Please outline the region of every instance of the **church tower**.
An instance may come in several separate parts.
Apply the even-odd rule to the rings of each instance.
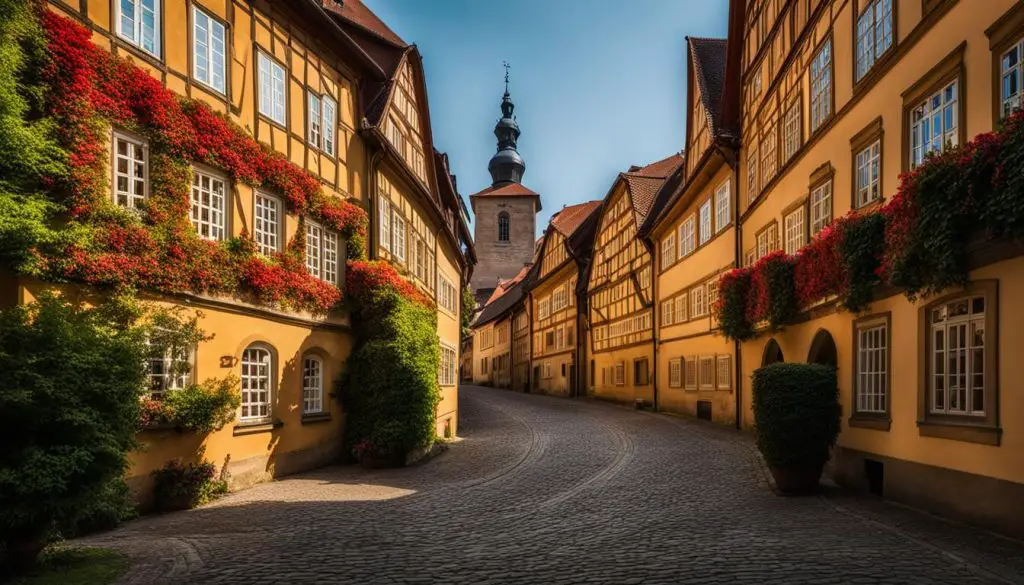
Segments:
[[[505,90],[501,103],[502,117],[497,121],[494,131],[497,142],[497,150],[490,160],[488,168],[492,178],[491,186],[469,197],[474,214],[474,241],[478,262],[474,270],[471,286],[478,299],[485,300],[501,280],[511,279],[532,261],[535,243],[536,215],[541,209],[540,195],[521,184],[527,165],[517,149],[520,130],[514,115],[514,105],[509,90],[508,66],[506,65]]]

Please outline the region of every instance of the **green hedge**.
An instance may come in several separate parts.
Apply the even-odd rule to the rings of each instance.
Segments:
[[[342,402],[347,415],[346,444],[356,452],[379,456],[404,454],[414,449],[429,446],[435,438],[436,410],[440,395],[437,378],[440,356],[435,312],[409,300],[390,287],[383,287],[367,295],[367,300],[353,312],[359,330],[358,343],[348,361],[348,371],[342,383]]]
[[[777,363],[755,370],[753,377],[753,405],[757,446],[769,465],[775,468],[809,468],[822,465],[829,459],[830,449],[835,444],[840,428],[840,408],[835,368],[823,365],[796,363]]]

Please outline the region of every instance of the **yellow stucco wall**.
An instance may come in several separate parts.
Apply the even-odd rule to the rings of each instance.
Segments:
[[[570,395],[572,370],[579,341],[575,287],[578,276],[577,264],[570,260],[548,274],[542,275],[542,279],[531,292],[533,323],[533,333],[531,372],[540,371],[532,390],[540,393],[564,396]],[[559,291],[559,295],[565,295],[565,306],[556,311],[553,306],[555,291]],[[561,235],[554,232],[546,246],[564,245]],[[550,308],[547,317],[541,320],[539,308],[544,303]],[[556,344],[549,347],[546,342],[549,336]],[[558,345],[560,337],[563,345]]]

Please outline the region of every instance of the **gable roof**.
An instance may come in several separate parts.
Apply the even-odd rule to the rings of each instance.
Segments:
[[[728,42],[724,39],[716,39],[693,37],[687,37],[690,55],[695,75],[694,80],[698,87],[702,104],[706,114],[709,131],[711,135],[717,137],[730,130],[722,118],[723,104],[722,100],[728,54]]]
[[[408,45],[378,17],[359,0],[324,0],[324,7],[351,23],[388,42],[403,47]]]
[[[531,197],[535,196],[539,197],[539,194],[519,183],[510,183],[499,186],[491,186],[477,193],[470,195],[471,198],[478,197],[511,197],[522,196]]]
[[[474,328],[502,318],[519,305],[524,299],[524,285],[533,265],[525,265],[515,277],[500,284],[482,309],[473,325]]]
[[[642,167],[634,166],[630,167],[630,171],[619,174],[627,188],[627,193],[631,201],[637,229],[643,225],[656,201],[659,192],[668,179],[682,169],[684,158],[683,153],[678,153]]]
[[[564,208],[553,216],[550,222],[553,228],[555,229],[566,238],[570,238],[582,225],[587,218],[599,208],[602,202],[598,200],[570,206]]]

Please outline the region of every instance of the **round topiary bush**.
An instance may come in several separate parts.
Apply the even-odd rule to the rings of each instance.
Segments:
[[[755,370],[753,377],[753,405],[757,446],[765,459],[776,481],[777,490],[785,494],[802,493],[814,490],[840,430],[840,407],[835,367],[815,364],[777,363]]]

